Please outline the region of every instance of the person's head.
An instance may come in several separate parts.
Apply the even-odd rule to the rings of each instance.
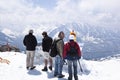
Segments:
[[[31,28],[29,31],[29,34],[33,34],[33,30]]]
[[[62,39],[65,37],[64,32],[62,31],[60,31],[58,35],[59,38]]]
[[[42,33],[43,37],[46,37],[47,36],[47,32],[45,31]]]
[[[69,37],[69,41],[74,41],[74,35],[70,35]]]

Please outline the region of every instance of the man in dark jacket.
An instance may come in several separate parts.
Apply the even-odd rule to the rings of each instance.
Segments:
[[[53,39],[46,34],[48,33],[44,31],[42,34],[43,35],[42,44],[42,49],[44,53],[43,54],[45,66],[44,67],[42,70],[43,71],[47,71],[48,69],[47,70],[48,61],[49,59],[50,64],[49,69],[52,70],[52,63],[53,63],[52,59],[49,54],[50,49],[52,45],[53,40],[51,40]]]
[[[73,73],[72,71],[72,69],[74,69],[74,78],[75,80],[78,80],[78,76],[77,76],[77,60],[81,58],[81,51],[80,51],[80,48],[78,44],[76,41],[74,41],[74,36],[72,35],[69,36],[69,42],[66,43],[66,44],[64,45],[64,52],[63,52],[63,57],[64,59],[67,59],[67,62],[68,62],[68,73],[69,73],[69,77],[68,77],[68,80],[72,80],[72,77],[73,76],[72,73]],[[72,49],[71,51],[70,49]],[[71,48],[71,47],[73,47]],[[73,66],[73,68],[72,67]],[[73,48],[74,48],[74,49]],[[73,64],[73,65],[72,65]]]
[[[34,59],[35,51],[35,47],[37,46],[37,42],[36,38],[33,34],[33,30],[29,30],[29,34],[26,35],[23,40],[23,43],[26,47],[26,53],[27,57],[26,60],[26,68],[31,70],[35,68],[35,66],[33,66]]]

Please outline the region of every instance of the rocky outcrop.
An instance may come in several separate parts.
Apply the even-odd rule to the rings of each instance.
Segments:
[[[2,45],[1,44],[0,49],[1,52],[10,51],[20,52],[20,49],[14,46],[10,45]]]

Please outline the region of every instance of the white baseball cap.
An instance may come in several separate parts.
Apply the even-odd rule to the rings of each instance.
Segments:
[[[69,38],[69,40],[74,40],[74,35],[70,35]]]

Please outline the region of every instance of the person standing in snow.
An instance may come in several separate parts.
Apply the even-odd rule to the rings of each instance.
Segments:
[[[49,60],[50,64],[49,69],[52,70],[52,66],[53,62],[52,59],[49,54],[50,49],[52,45],[53,40],[51,40],[53,39],[46,34],[48,33],[44,31],[42,34],[43,35],[42,44],[42,49],[44,53],[43,54],[45,66],[44,67],[42,70],[43,71],[48,71],[47,67],[48,63]]]
[[[24,40],[23,38],[23,43],[26,47],[26,56],[27,54],[26,63],[26,68],[31,70],[35,68],[36,66],[33,65],[34,61],[35,51],[35,49],[37,45],[37,40],[35,36],[33,34],[33,30],[29,30],[29,34],[25,35]]]
[[[63,54],[64,43],[63,38],[64,40],[64,36],[65,36],[63,31],[61,31],[60,33],[59,31],[58,38],[54,39],[57,41],[58,39],[59,41],[57,43],[57,49],[58,53],[55,58],[55,64],[54,77],[56,77],[61,78],[65,76],[62,74],[63,62],[62,55],[63,57],[62,53]],[[61,40],[59,40],[59,39],[60,39]]]
[[[64,49],[63,52],[64,50],[63,55],[63,59],[67,59],[68,65],[68,73],[69,75],[68,80],[72,80],[72,76],[74,75],[74,77],[75,80],[78,80],[77,71],[77,59],[78,61],[81,57],[81,53],[80,48],[77,42],[75,40],[74,42],[74,37],[75,36],[71,35],[69,37],[69,42],[68,42],[64,45]],[[73,75],[73,71],[72,73],[73,70],[72,69],[74,69],[74,73]],[[72,67],[73,65],[73,68]]]

